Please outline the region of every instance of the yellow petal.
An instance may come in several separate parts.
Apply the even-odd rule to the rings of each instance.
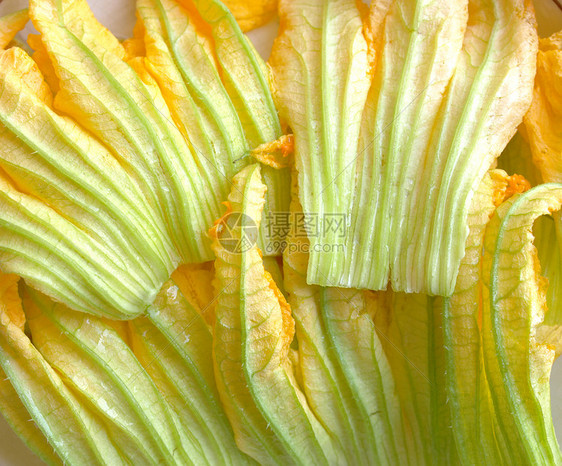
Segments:
[[[27,40],[28,44],[34,51],[32,57],[43,75],[53,94],[56,94],[59,90],[59,80],[49,57],[47,51],[38,34],[29,34]]]
[[[216,273],[215,288],[217,296],[216,317],[214,332],[214,360],[217,385],[224,405],[236,435],[237,443],[242,450],[260,462],[307,462],[332,463],[338,461],[338,450],[308,406],[305,396],[297,385],[290,357],[290,346],[294,333],[294,324],[287,302],[263,266],[261,255],[254,241],[252,245],[241,240],[252,238],[250,232],[258,226],[264,203],[265,187],[260,179],[259,167],[255,165],[247,167],[235,176],[229,200],[232,211],[212,231]]]
[[[35,423],[26,409],[6,374],[0,368],[0,411],[11,427],[14,431],[36,455],[49,465],[63,465],[62,461],[57,455]]]
[[[27,8],[19,11],[0,17],[0,50],[6,48],[18,32],[25,27],[29,19]]]
[[[28,445],[30,449],[50,465],[62,464],[62,462],[30,416],[29,412],[25,407],[11,382],[2,369],[0,369],[0,410],[12,428],[22,439]],[[10,320],[20,331],[24,332],[25,317],[22,311],[20,298],[18,292],[18,276],[0,274],[0,306]]]
[[[481,273],[481,260],[485,228],[495,208],[505,197],[508,183],[505,172],[497,170],[488,173],[481,184],[472,201],[468,222],[470,230],[466,246],[466,253],[461,263],[454,294],[443,302],[443,343],[446,347],[446,388],[451,410],[451,420],[454,427],[453,431],[460,456],[470,464],[482,464],[488,461],[501,462],[502,449],[494,436],[495,417],[484,369],[481,335],[482,280]]]
[[[108,147],[124,168],[136,187],[144,193],[149,207],[158,212],[175,247],[175,267],[179,262],[180,255],[186,262],[198,262],[212,257],[206,231],[220,208],[220,194],[211,189],[209,180],[201,177],[197,162],[192,151],[169,117],[169,113],[157,88],[144,82],[126,61],[127,55],[121,43],[96,21],[84,0],[41,1],[31,0],[30,5],[30,16],[41,35],[41,39],[58,76],[60,88],[54,100],[55,108],[72,116]]]
[[[142,21],[137,21],[134,27],[133,32],[133,37],[122,42],[122,44],[126,52],[127,60],[131,58],[138,57],[142,57],[146,55],[146,51],[144,39],[144,27]]]
[[[25,323],[25,317],[21,308],[21,302],[18,291],[19,276],[12,274],[4,274],[0,273],[0,301],[2,306],[2,310],[6,313],[10,321],[23,332]]]
[[[311,247],[308,277],[310,283],[382,290],[390,283],[395,290],[446,296],[452,294],[468,231],[466,220],[470,200],[480,181],[512,136],[531,100],[537,42],[532,8],[526,0],[507,0],[496,3],[473,0],[371,2],[371,10],[364,28],[361,11],[353,1],[280,1],[281,28],[270,59],[280,114],[295,134],[295,161],[303,189],[300,194],[305,216],[321,215],[324,224],[328,223],[326,212],[344,217],[345,229],[310,235]],[[343,246],[334,252],[333,245]]]
[[[539,170],[544,182],[562,182],[562,133],[560,129],[562,121],[562,32],[558,32],[549,38],[540,40],[540,48],[537,59],[537,69],[532,104],[524,120],[526,132],[532,151],[533,161]]]
[[[212,44],[206,37],[201,35],[195,16],[172,0],[140,0],[137,5],[138,13],[144,34],[144,40],[146,48],[147,66],[156,79],[169,106],[175,123],[194,147],[197,154],[210,154],[219,166],[225,169],[224,176],[219,175],[216,167],[210,172],[219,184],[224,184],[225,175],[229,180],[236,172],[236,164],[248,148],[245,141],[244,130],[240,124],[233,106],[221,80],[218,70]],[[225,186],[221,188],[226,199],[227,190]],[[201,163],[205,165],[206,160],[202,157]],[[171,41],[166,38],[172,37]]]
[[[54,303],[38,293],[26,289],[24,296],[24,306],[34,344],[49,364],[61,375],[80,401],[101,419],[124,456],[134,464],[150,463],[179,462],[185,461],[188,457],[174,424],[174,419],[169,407],[128,346],[112,328],[99,318],[72,311],[62,305]]]
[[[2,68],[1,76],[3,81],[10,80],[8,87],[20,87],[22,93],[28,93],[39,99],[47,106],[51,106],[53,98],[52,93],[49,87],[46,83],[44,77],[37,64],[32,61],[24,50],[16,48],[1,52]]]
[[[504,451],[508,462],[541,463],[557,464],[562,461],[562,457],[554,432],[552,421],[548,380],[555,354],[555,347],[544,341],[538,331],[544,320],[546,311],[546,279],[542,276],[536,249],[533,244],[532,225],[539,216],[551,214],[562,207],[562,185],[553,183],[540,185],[522,194],[513,196],[498,208],[486,230],[484,242],[483,276],[484,284],[482,322],[484,361],[497,419],[496,435],[511,447]]]
[[[148,278],[165,262],[170,262],[169,252],[153,243],[159,235],[152,227],[163,233],[164,226],[152,222],[158,216],[151,210],[121,164],[96,140],[67,117],[56,114],[50,106],[53,97],[36,64],[21,48],[13,47],[0,54],[0,81],[4,89],[0,99],[0,213],[2,220],[0,242],[3,246],[0,252],[2,270],[23,276],[31,285],[77,309],[125,318],[131,312],[113,309],[121,299],[130,300],[131,292],[145,294],[151,287],[153,296],[144,296],[150,302],[173,267],[170,263],[160,271],[160,279]],[[147,260],[145,265],[123,266],[127,258]],[[136,301],[134,314],[142,312],[148,303],[142,304],[134,297],[125,307]],[[114,287],[121,279],[125,286],[118,291]],[[40,259],[49,256],[49,262]]]
[[[214,274],[212,267],[212,263],[204,263],[202,264],[186,264],[179,267],[172,275],[172,279],[180,289],[183,295],[201,314],[212,328],[215,320],[214,315],[214,292],[212,283]]]
[[[28,337],[16,322],[12,321],[11,316],[15,313],[7,310],[14,304],[11,299],[7,304],[0,298],[0,365],[19,395],[22,402],[39,428],[47,438],[64,463],[95,464],[102,462],[119,465],[124,463],[117,449],[113,444],[104,425],[88,408],[81,404],[54,369],[47,362],[34,346]],[[16,305],[19,314],[23,315],[20,301]],[[0,275],[0,281],[4,279],[5,275]],[[18,286],[16,281],[11,286]]]
[[[308,284],[306,274],[308,262],[308,238],[300,236],[293,237],[295,232],[291,232],[289,239],[295,247],[283,253],[285,284],[295,321],[298,346],[298,370],[303,388],[311,407],[333,438],[338,438],[349,464],[400,464],[407,461],[402,420],[392,375],[384,355],[370,311],[374,307],[371,296],[358,290],[335,288],[326,288]],[[293,179],[293,189],[291,212],[293,216],[303,212],[298,200],[296,173]],[[381,413],[380,418],[367,413]]]
[[[293,130],[295,141],[295,162],[301,188],[300,199],[305,215],[322,217],[318,220],[323,223],[322,213],[341,219],[350,213],[352,205],[345,199],[338,198],[352,192],[355,168],[349,169],[357,158],[357,141],[370,82],[367,42],[364,37],[362,17],[353,0],[337,0],[326,2],[322,0],[306,1],[281,0],[279,6],[281,24],[280,35],[276,38],[269,62],[273,70],[272,82],[280,117]],[[342,271],[345,255],[343,249],[333,249],[328,253],[320,253],[323,245],[342,244],[335,231],[326,228],[326,233],[310,235],[311,250],[307,281],[325,286],[338,286],[345,275]]]
[[[170,109],[172,119],[192,147],[203,177],[208,181],[211,189],[221,200],[226,198],[231,177],[250,161],[248,151],[261,144],[267,144],[281,135],[279,120],[273,104],[262,61],[223,5],[216,1],[178,2],[174,0],[142,0],[137,3],[137,10],[146,49],[146,66],[155,78]],[[283,186],[288,183],[288,171],[279,172],[268,168],[264,170],[264,179],[269,188],[264,218],[271,212],[285,212],[288,205],[288,192]],[[262,237],[267,239],[263,249],[266,254],[278,254],[277,248],[268,247],[273,243],[282,241],[281,237],[268,235],[262,227]]]
[[[277,0],[254,0],[250,1],[242,0],[225,0],[224,3],[232,13],[243,31],[248,31],[264,25],[272,19],[276,12],[277,6]]]
[[[233,432],[221,405],[219,395],[215,385],[212,358],[212,335],[211,330],[202,318],[200,310],[183,296],[181,289],[173,280],[165,284],[148,312],[148,317],[139,318],[129,322],[135,354],[176,414],[184,429],[180,429],[180,433],[184,431],[188,434],[187,445],[196,445],[188,450],[193,452],[193,460],[195,464],[244,464],[246,458],[235,445]],[[188,267],[194,270],[199,266]],[[175,278],[183,272],[174,274]],[[189,281],[191,286],[196,283]]]
[[[526,124],[521,124],[517,132],[506,147],[498,160],[498,168],[505,170],[508,173],[518,174],[524,176],[533,187],[542,183],[542,177],[538,168],[534,163],[532,153],[525,130]]]
[[[263,164],[278,169],[288,167],[291,163],[287,157],[294,152],[294,138],[292,134],[288,135],[284,135],[274,141],[262,144],[251,151],[250,155]]]

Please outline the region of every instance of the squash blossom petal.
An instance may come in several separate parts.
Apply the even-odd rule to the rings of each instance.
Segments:
[[[281,27],[270,61],[274,74],[274,87],[281,116],[293,130],[295,138],[295,161],[301,187],[300,198],[305,215],[347,215],[347,227],[341,250],[324,252],[323,245],[337,244],[339,232],[326,228],[325,234],[309,237],[312,246],[307,281],[324,286],[339,286],[380,290],[390,284],[394,290],[448,296],[453,292],[468,230],[466,220],[470,202],[480,181],[511,138],[531,102],[538,39],[535,33],[533,11],[525,1],[421,1],[373,2],[365,18],[352,0],[302,2],[286,0],[280,2]]]
[[[118,319],[133,318],[145,312],[162,286],[179,264],[203,262],[213,258],[206,232],[220,212],[234,174],[251,161],[250,150],[281,137],[281,128],[269,89],[264,65],[230,14],[218,1],[200,2],[196,8],[169,2],[138,2],[140,22],[135,32],[143,45],[128,50],[94,18],[85,1],[30,1],[29,15],[40,34],[29,40],[36,51],[32,59],[17,46],[1,52],[0,78],[4,91],[0,97],[0,180],[2,201],[0,205],[0,259],[3,272],[19,274],[33,287],[76,310]],[[266,212],[284,211],[288,205],[288,172],[265,168],[269,192]],[[5,18],[5,43],[26,22],[26,11]],[[265,250],[278,254],[268,243],[279,243],[280,237],[267,238],[264,232],[259,239]],[[176,34],[172,47],[163,38]],[[228,37],[218,34],[224,28],[230,31]]]

